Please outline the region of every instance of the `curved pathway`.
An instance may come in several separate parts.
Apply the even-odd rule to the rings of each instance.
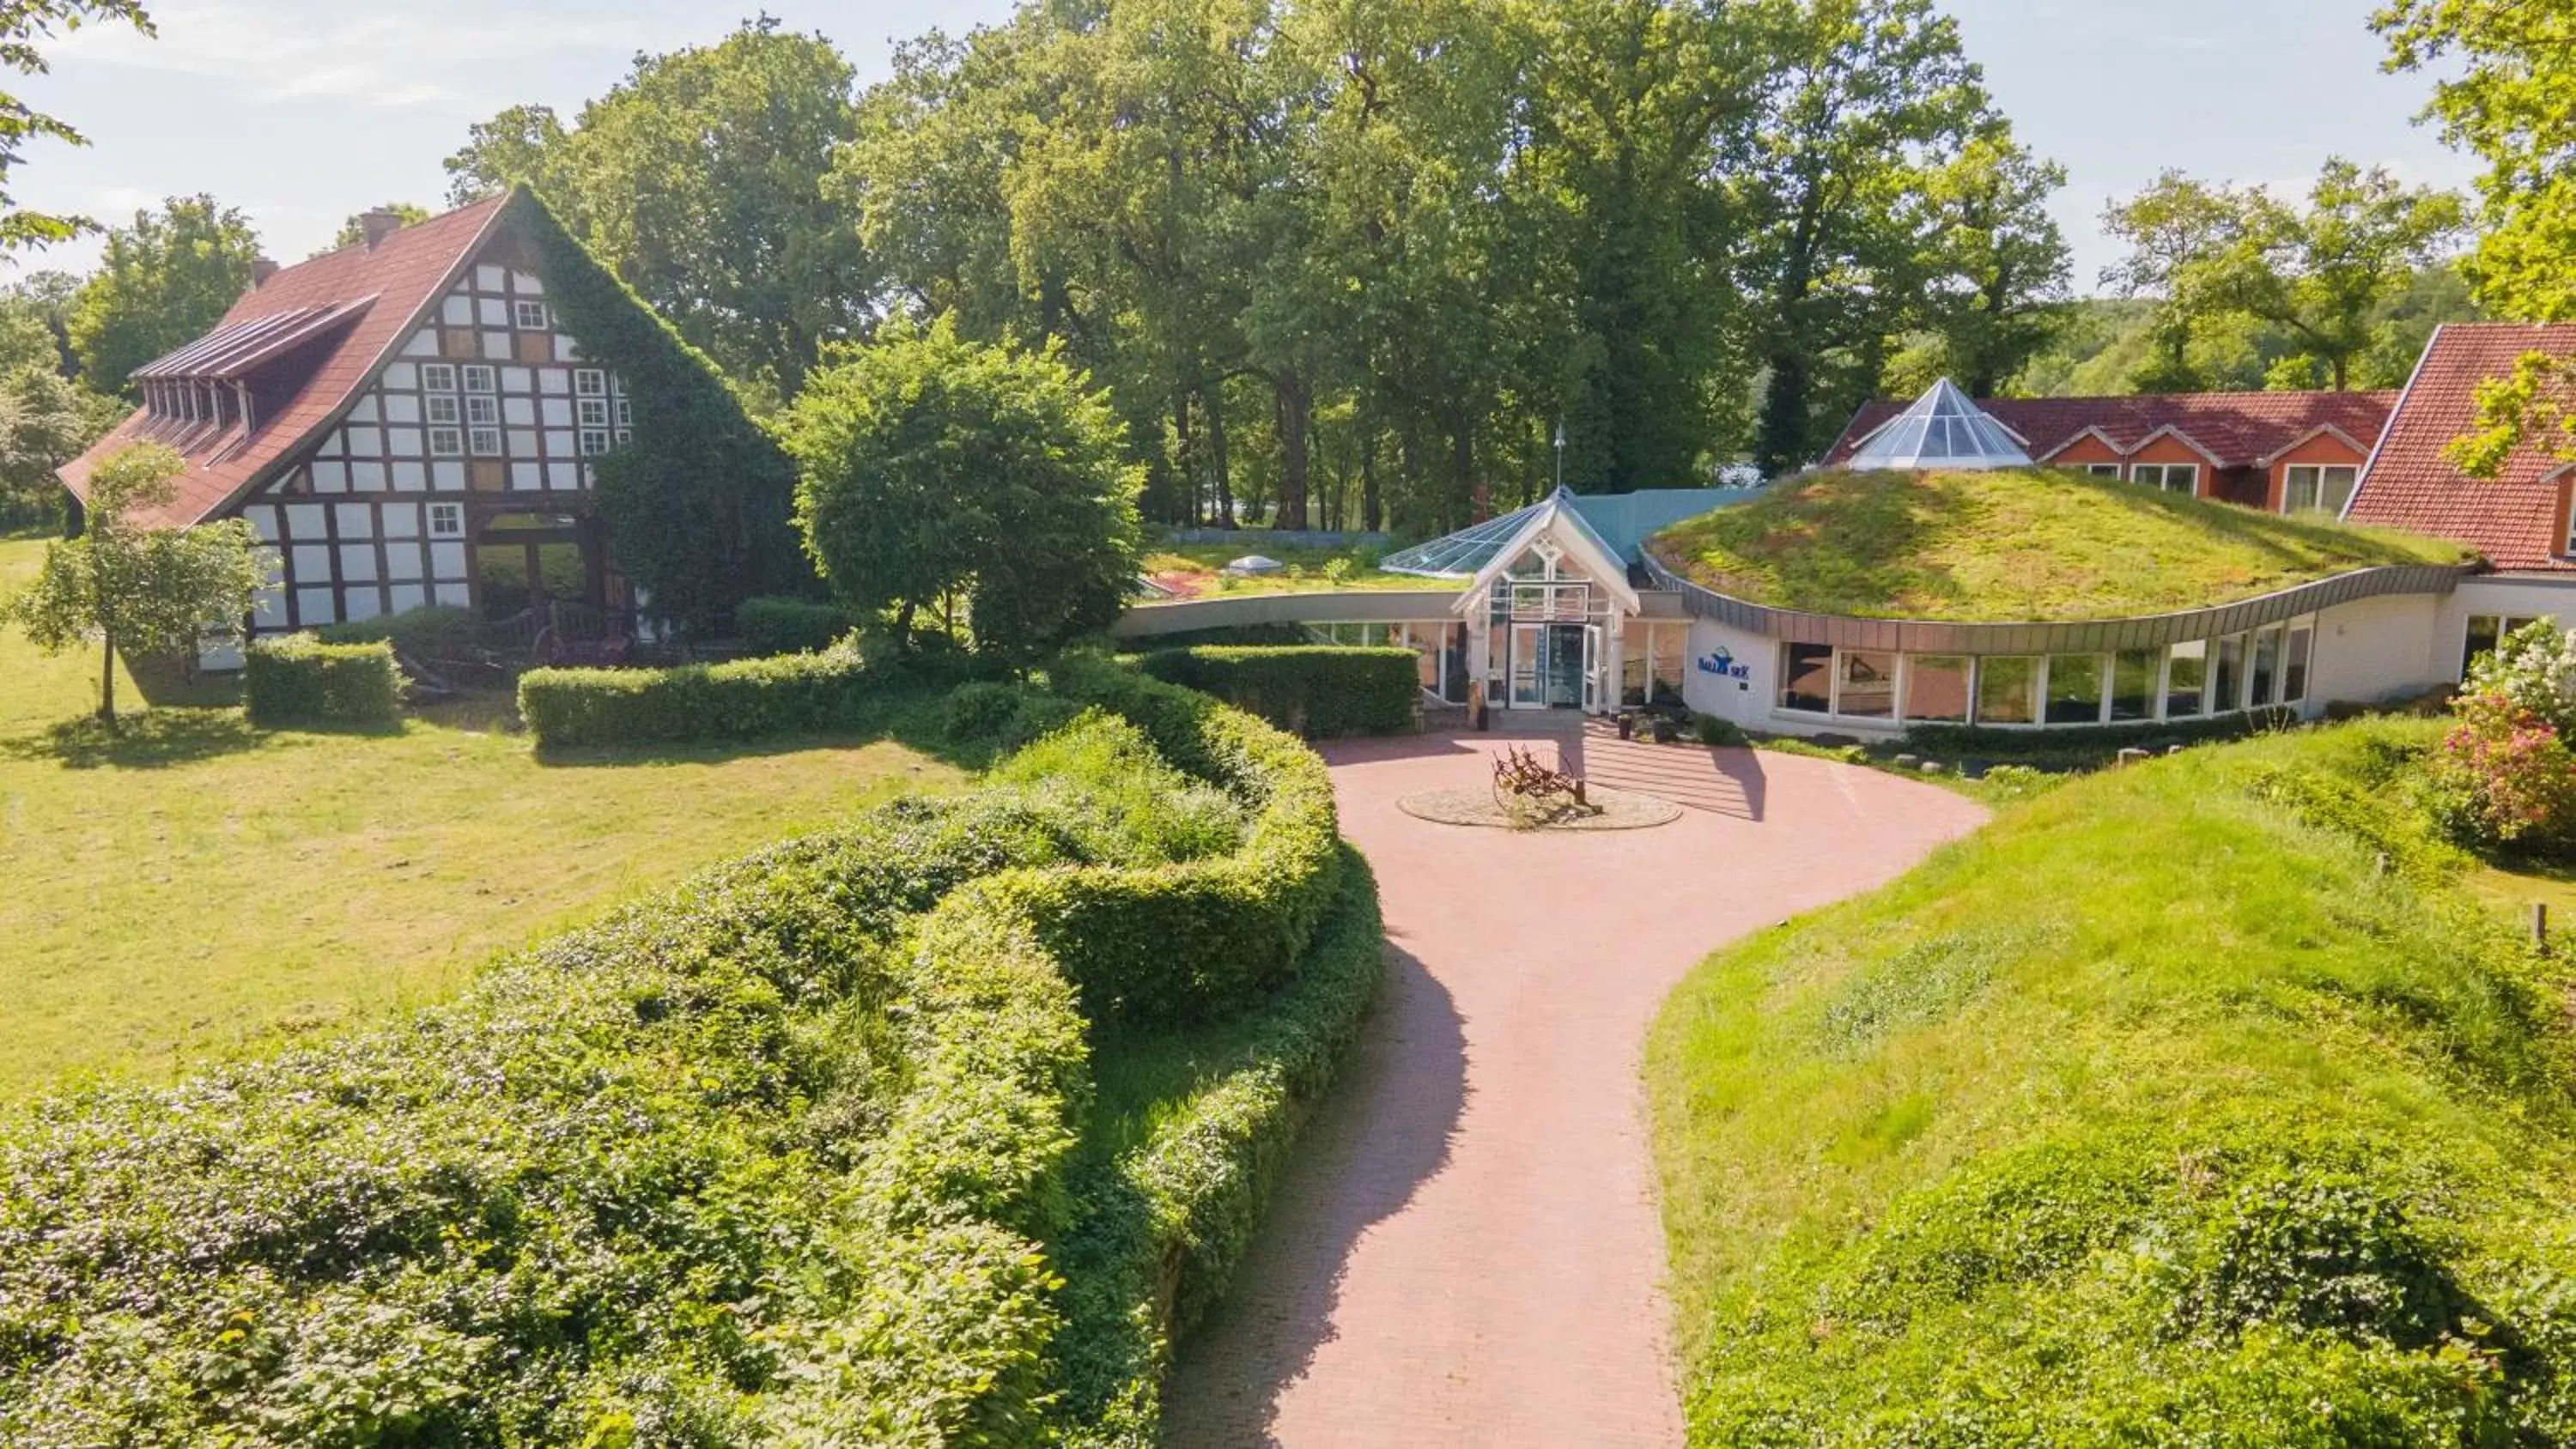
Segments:
[[[1436,736],[1330,746],[1345,831],[1380,875],[1390,938],[1391,980],[1342,1084],[1319,1111],[1226,1301],[1181,1350],[1167,1395],[1166,1442],[1174,1446],[1677,1446],[1682,1438],[1660,1287],[1664,1259],[1637,1074],[1644,1031],[1664,996],[1711,948],[1795,913],[1882,883],[1984,819],[1976,805],[1938,788],[1809,758],[1621,743],[1598,729],[1582,734]],[[1627,833],[1528,835],[1433,824],[1401,814],[1395,801],[1419,791],[1481,784],[1492,752],[1517,738],[1557,752],[1601,784],[1662,795],[1691,807],[1673,826]]]

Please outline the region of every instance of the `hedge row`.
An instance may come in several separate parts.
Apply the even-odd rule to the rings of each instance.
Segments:
[[[1413,728],[1421,694],[1417,655],[1406,649],[1315,646],[1285,647],[1206,646],[1159,650],[1139,656],[1139,666],[1154,677],[1203,692],[1305,738],[1395,734]]]
[[[1059,1249],[1070,1285],[1064,1297],[1068,1328],[1059,1370],[1074,1425],[1067,1442],[1102,1449],[1152,1449],[1158,1440],[1162,1380],[1174,1345],[1195,1328],[1225,1290],[1266,1209],[1271,1193],[1308,1118],[1335,1078],[1384,980],[1383,939],[1374,880],[1354,852],[1344,864],[1341,890],[1294,983],[1260,1008],[1247,1042],[1206,1088],[1165,1116],[1146,1142],[1083,1185],[1084,1219]]]
[[[253,640],[245,658],[243,686],[247,716],[256,724],[314,723],[381,724],[397,721],[401,715],[402,681],[389,643],[325,644],[307,634]]]
[[[735,632],[754,656],[767,656],[826,651],[858,629],[862,620],[838,604],[799,598],[766,596],[747,599],[734,610]]]
[[[364,620],[343,622],[318,629],[318,637],[327,644],[359,644],[387,641],[399,650],[434,658],[461,657],[481,642],[486,634],[482,619],[471,608],[430,605]]]
[[[853,647],[826,652],[663,669],[538,669],[520,677],[519,709],[540,749],[757,738],[764,735],[821,731],[845,724],[868,692],[870,666]]]

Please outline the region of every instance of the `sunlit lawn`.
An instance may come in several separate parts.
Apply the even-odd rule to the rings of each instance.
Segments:
[[[953,787],[959,771],[892,742],[855,740],[538,764],[523,735],[414,721],[387,735],[252,731],[233,708],[159,708],[140,716],[119,742],[66,723],[95,707],[96,656],[44,660],[14,631],[0,631],[0,1099],[80,1073],[163,1075],[180,1066],[442,996],[496,950],[525,942],[727,856],[817,826],[894,793]],[[42,544],[0,540],[0,594],[24,580]]]

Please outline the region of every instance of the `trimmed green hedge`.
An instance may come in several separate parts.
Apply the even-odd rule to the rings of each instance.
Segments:
[[[1068,1281],[1060,1375],[1074,1423],[1067,1442],[1099,1449],[1151,1449],[1158,1442],[1162,1381],[1173,1349],[1220,1299],[1256,1230],[1299,1135],[1336,1076],[1384,982],[1384,943],[1374,879],[1355,852],[1348,853],[1335,902],[1293,984],[1259,1007],[1245,1043],[1200,1091],[1168,1112],[1143,1144],[1084,1180],[1082,1221],[1058,1246]]]
[[[434,656],[457,653],[479,642],[483,633],[483,621],[469,608],[432,605],[361,621],[345,622],[324,627],[315,632],[326,644],[358,644],[385,641],[404,651]]]
[[[1137,656],[1138,666],[1160,680],[1198,690],[1306,738],[1394,734],[1413,729],[1420,692],[1418,656],[1405,649],[1319,646],[1279,647],[1208,646],[1161,650]]]
[[[401,719],[402,683],[390,643],[326,644],[307,634],[254,640],[245,656],[243,687],[247,717],[263,725],[294,723],[382,724]]]
[[[830,650],[860,626],[861,619],[837,604],[800,598],[763,596],[745,600],[734,609],[735,632],[754,655],[769,656]]]
[[[763,735],[822,731],[845,725],[868,692],[869,665],[854,649],[663,669],[538,669],[521,676],[518,694],[520,710],[540,749],[756,738]]]

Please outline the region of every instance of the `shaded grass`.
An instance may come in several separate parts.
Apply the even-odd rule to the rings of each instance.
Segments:
[[[1667,1003],[1646,1065],[1694,1443],[2417,1442],[2434,1404],[2530,1432],[2561,1426],[2576,1328],[2567,1303],[2530,1287],[2576,1270],[2576,1127],[2565,977],[2467,892],[2462,862],[2404,819],[2397,775],[2434,726],[2380,721],[2219,747],[2076,781],[2032,799],[1889,888],[1716,954]],[[2267,1296],[2248,1297],[2228,1255],[2261,1249],[2267,1211],[2311,1244],[2261,1261]],[[2464,1343],[2482,1332],[2525,1345],[2520,1360],[2449,1357],[2407,1326],[2423,1316]],[[2290,1433],[2282,1404],[2302,1414],[2387,1415],[2387,1434]],[[2184,1433],[2191,1426],[2265,1425],[2252,1438]],[[2348,1290],[2368,1301],[2344,1314],[2317,1306]],[[2327,1280],[2349,1238],[2359,1265]]]
[[[2469,555],[2460,546],[2386,531],[2296,520],[2052,469],[1980,473],[1822,473],[1778,483],[1755,502],[1717,511],[1667,530],[1649,545],[1668,567],[1712,589],[1773,607],[1842,615],[1994,622],[2104,619],[2177,611],[2239,601],[2367,566],[2460,562]]]

